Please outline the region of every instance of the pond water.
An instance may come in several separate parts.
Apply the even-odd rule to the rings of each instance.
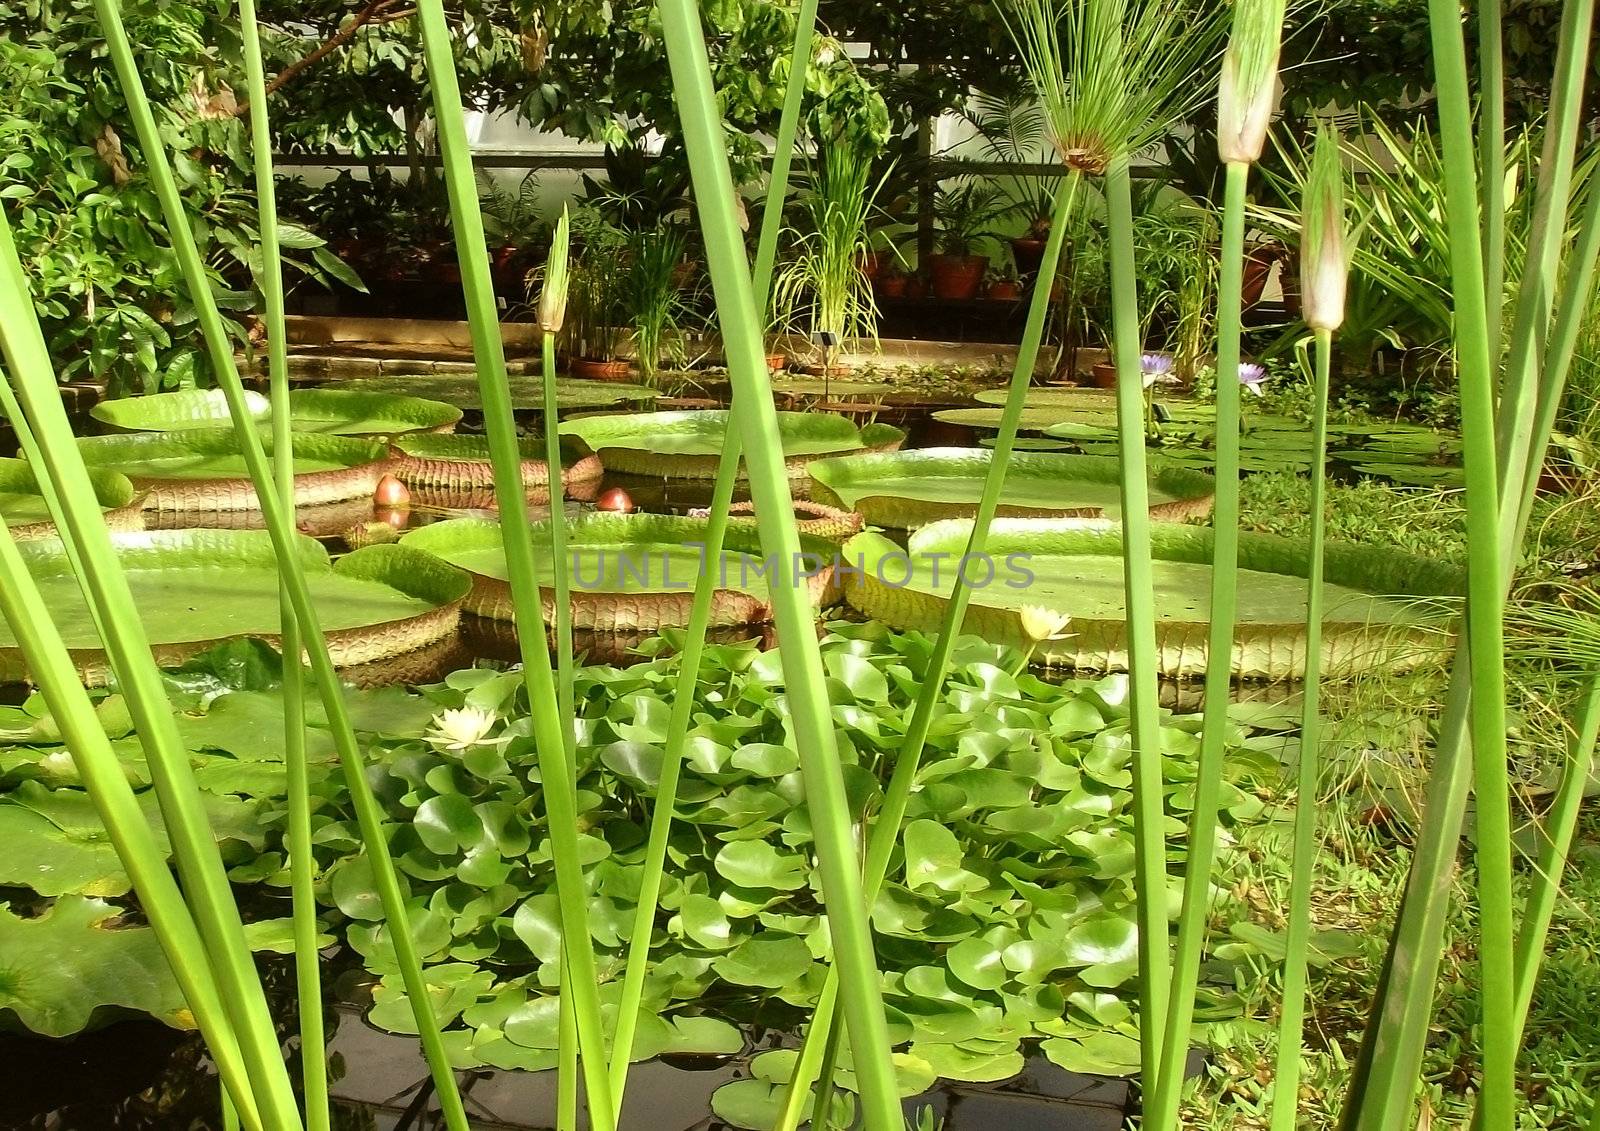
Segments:
[[[7,1065],[7,1102],[0,1114],[0,1131],[209,1131],[221,1127],[218,1082],[198,1038],[149,1021],[125,1021],[63,1041],[13,1035],[0,1036],[0,1063]],[[945,1119],[944,1131],[1118,1131],[1129,1114],[1133,1091],[1127,1080],[1070,1073],[1034,1053],[1017,1076],[992,1084],[941,1083],[904,1103],[906,1114],[930,1106]],[[387,1034],[366,1023],[356,1001],[336,1001],[328,1012],[330,1081],[335,1131],[432,1131],[442,1127],[425,1066],[414,1039]],[[750,1076],[749,1063],[758,1052],[795,1045],[781,1030],[746,1023],[747,1049],[730,1057],[663,1057],[633,1066],[622,1123],[623,1131],[720,1131],[728,1125],[709,1114],[711,1094],[724,1084]],[[553,1126],[557,1073],[480,1069],[460,1074],[462,1094],[476,1131],[546,1131]],[[286,1045],[292,1076],[299,1073],[298,1053]],[[334,982],[352,998],[360,997],[360,987]],[[274,1013],[293,1025],[291,1005]],[[276,977],[276,990],[286,992],[283,977]],[[1195,1055],[1189,1068],[1198,1072],[1201,1061]]]

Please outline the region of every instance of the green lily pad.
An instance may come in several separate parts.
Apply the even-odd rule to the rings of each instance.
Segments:
[[[733,984],[778,990],[797,982],[812,968],[813,958],[804,940],[796,937],[757,937],[746,940],[731,952],[715,960],[712,967],[720,977]]]
[[[273,638],[279,630],[279,581],[272,543],[266,531],[226,530],[180,530],[118,535],[113,545],[159,663],[171,667],[219,641],[247,636]],[[302,565],[336,663],[342,666],[369,662],[435,642],[453,631],[455,611],[471,585],[466,575],[425,554],[394,545],[369,546],[332,562],[325,548],[307,536],[298,539]],[[85,682],[101,683],[109,674],[94,625],[69,562],[58,542],[23,543],[19,548],[68,647],[75,650]],[[25,674],[22,658],[10,628],[0,623],[0,680],[17,680]]]
[[[992,452],[965,448],[936,448],[849,456],[814,461],[809,467],[813,498],[826,504],[858,511],[871,525],[911,529],[945,518],[974,517],[992,461]],[[1120,465],[1117,460],[1098,456],[1018,452],[1009,457],[997,514],[1015,517],[1117,517],[1120,513]],[[1215,485],[1210,475],[1178,467],[1156,466],[1149,483],[1152,517],[1174,520],[1202,517],[1209,509]]]
[[[1079,1038],[1050,1038],[1042,1042],[1041,1049],[1052,1062],[1069,1071],[1078,1073],[1118,1077],[1127,1076],[1138,1072],[1141,1066],[1140,1043],[1136,1038],[1114,1032],[1086,1032]]]
[[[693,411],[584,416],[561,424],[561,435],[578,439],[611,471],[668,478],[714,478],[730,417],[726,410]],[[893,450],[905,439],[903,431],[880,423],[860,426],[844,415],[806,412],[779,412],[776,419],[790,475],[802,475],[810,459],[863,450]]]
[[[753,1131],[768,1131],[778,1119],[787,1091],[786,1086],[757,1079],[735,1080],[718,1088],[712,1095],[711,1106],[714,1116],[733,1127]],[[854,1101],[848,1094],[836,1091],[831,1100],[832,1113],[831,1126],[849,1126],[854,1117]],[[809,1098],[803,1110],[809,1112],[814,1105]]]
[[[149,432],[83,437],[76,443],[87,466],[126,475],[143,494],[142,507],[150,524],[173,525],[178,516],[206,514],[210,525],[224,525],[219,516],[236,512],[258,512],[260,504],[236,435],[228,428],[194,428],[176,432]],[[348,436],[310,435],[296,438],[294,445],[295,500],[298,507],[326,507],[370,498],[388,463],[388,446],[381,441]],[[262,437],[267,455],[274,451],[270,437]]]
[[[119,927],[116,922],[123,910],[101,900],[67,895],[35,918],[22,918],[0,903],[0,955],[4,955],[0,978],[0,1022],[9,1017],[31,1031],[49,1037],[65,1037],[81,1031],[104,1016],[125,1012],[149,1014],[174,1027],[193,1028],[193,1022],[154,931],[147,927]]]
[[[7,846],[0,858],[0,885],[27,886],[45,896],[76,894],[111,897],[124,894],[132,888],[115,847],[87,793],[76,789],[50,790],[31,780],[0,798],[0,842]],[[215,837],[259,848],[265,841],[253,804],[234,798],[206,795],[205,803]],[[139,793],[138,803],[162,850],[168,847],[158,801],[152,791]]]
[[[288,394],[294,431],[335,435],[391,435],[453,427],[463,414],[454,404],[386,393],[348,391],[340,389],[296,389]],[[102,401],[90,411],[95,419],[121,431],[166,432],[189,429],[226,427],[232,423],[223,391],[189,389],[117,400]],[[247,390],[244,397],[252,418],[258,422],[271,421],[269,398]]]
[[[764,840],[738,840],[723,846],[715,856],[716,870],[723,878],[741,888],[757,889],[796,890],[806,885],[808,872],[804,860],[792,853],[784,854]]]
[[[438,375],[399,375],[342,379],[337,384],[337,389],[357,392],[417,397],[444,402],[467,410],[482,411],[481,392],[476,375],[442,374]],[[557,409],[601,409],[624,403],[645,403],[659,396],[657,389],[637,384],[558,377],[556,383]],[[517,411],[537,411],[543,408],[543,379],[538,377],[513,376],[507,382],[513,409]]]
[[[711,625],[720,627],[764,623],[772,615],[767,599],[769,581],[783,569],[796,575],[813,570],[804,580],[816,601],[828,595],[835,545],[823,539],[801,535],[802,562],[798,568],[787,567],[764,554],[757,531],[749,526],[729,526],[720,563],[706,565],[703,554],[708,520],[664,515],[591,513],[568,521],[569,567],[574,627],[604,631],[646,631],[686,625],[694,587],[703,569],[716,568],[717,586]],[[463,518],[426,525],[404,535],[400,547],[427,552],[471,574],[475,581],[464,610],[484,618],[513,621],[514,611],[500,525],[483,519]],[[541,588],[553,598],[554,572],[543,524],[533,524],[533,538]]]
[[[986,561],[966,573],[973,590],[964,629],[988,640],[1026,649],[1035,643],[1038,625],[1067,623],[1038,644],[1035,661],[1090,670],[1120,670],[1126,665],[1122,540],[1119,528],[1072,520],[1000,519],[991,528]],[[1449,623],[1465,578],[1452,566],[1363,546],[1334,544],[1327,548],[1324,601],[1323,668],[1331,679],[1378,667],[1400,670],[1439,663],[1450,653]],[[956,572],[950,564],[964,554],[971,523],[952,519],[917,530],[904,550],[879,534],[860,534],[845,544],[844,555],[861,569],[846,576],[845,597],[858,610],[899,628],[928,630],[939,623]],[[1306,551],[1301,543],[1265,535],[1244,535],[1240,545],[1239,625],[1231,667],[1238,678],[1293,678],[1303,670]],[[1154,531],[1154,582],[1160,658],[1165,675],[1181,677],[1205,670],[1212,532],[1175,524],[1158,524]]]
[[[24,460],[5,458],[0,460],[0,518],[15,539],[52,536],[55,530],[46,502],[40,491],[34,470]],[[136,488],[126,476],[107,468],[90,468],[89,482],[101,507],[104,518],[112,529],[138,529],[140,521]]]

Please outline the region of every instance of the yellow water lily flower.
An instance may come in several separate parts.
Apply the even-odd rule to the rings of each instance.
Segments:
[[[1037,605],[1024,605],[1018,610],[1023,631],[1034,643],[1061,637],[1070,621],[1070,615],[1062,613],[1057,610]]]

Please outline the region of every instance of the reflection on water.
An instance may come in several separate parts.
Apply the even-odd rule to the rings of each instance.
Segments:
[[[0,1062],[7,1064],[7,1104],[0,1111],[0,1131],[212,1131],[220,1128],[219,1086],[199,1038],[149,1021],[128,1021],[65,1040],[0,1035]],[[1068,1073],[1034,1052],[1018,1075],[993,1084],[942,1083],[902,1103],[908,1115],[928,1106],[944,1118],[946,1131],[1060,1131],[1118,1131],[1130,1111],[1128,1081]],[[359,1005],[342,1001],[326,1012],[334,1131],[440,1131],[444,1127],[417,1041],[374,1029],[361,1018]],[[747,1023],[745,1051],[732,1056],[670,1056],[632,1066],[622,1131],[720,1131],[725,1125],[709,1114],[711,1095],[725,1083],[750,1076],[749,1061],[763,1051],[797,1045],[785,1031]],[[557,1073],[481,1069],[461,1072],[458,1079],[473,1127],[479,1131],[547,1131],[554,1127]],[[289,1037],[294,1018],[280,987],[273,1000],[293,1079],[299,1076],[298,1056]]]

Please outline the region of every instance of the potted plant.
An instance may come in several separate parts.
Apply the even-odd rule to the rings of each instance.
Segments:
[[[821,349],[821,373],[826,379],[836,368],[837,356],[850,337],[875,337],[878,314],[872,284],[863,266],[869,252],[868,225],[880,181],[871,180],[871,154],[854,139],[836,137],[833,144],[821,146],[800,203],[805,229],[794,234],[794,256],[777,275],[773,292],[775,305],[798,331],[809,335]]]
[[[605,219],[596,209],[584,207],[572,212],[572,227],[576,251],[569,279],[568,307],[565,328],[569,369],[575,378],[625,381],[631,377],[632,365],[617,356],[625,327],[623,305],[629,274],[627,259],[628,235]]]
[[[1013,272],[992,273],[987,286],[986,295],[991,301],[1008,302],[1018,302],[1022,296],[1021,282]]]
[[[516,262],[524,248],[537,245],[540,225],[537,204],[538,175],[532,171],[526,173],[514,193],[499,184],[486,169],[479,167],[476,172],[480,184],[479,203],[494,272],[504,280],[509,280],[515,273]]]
[[[1017,89],[995,94],[977,94],[967,115],[981,142],[986,160],[1026,166],[1048,164],[1054,159],[1053,147],[1047,138],[1037,97],[1030,89]],[[1004,202],[1003,216],[1022,226],[1022,232],[1009,240],[1018,273],[1025,278],[1038,273],[1052,224],[1054,205],[1051,179],[1020,173],[997,175],[992,182]]]
[[[929,257],[927,268],[933,293],[939,299],[965,301],[977,298],[989,261],[988,257],[976,252],[982,241],[995,237],[994,225],[1006,208],[999,192],[993,185],[975,180],[969,180],[949,188],[941,189],[934,200],[935,237],[938,253]]]
[[[908,295],[910,279],[904,271],[895,266],[890,266],[883,271],[876,280],[876,288],[880,297],[888,299],[903,299]]]
[[[630,234],[627,239],[626,255],[625,304],[632,316],[639,373],[645,380],[654,380],[665,352],[670,352],[670,363],[682,365],[681,344],[668,342],[669,333],[678,327],[678,317],[684,309],[679,280],[693,276],[683,270],[688,243],[685,231],[675,224],[664,224]]]

